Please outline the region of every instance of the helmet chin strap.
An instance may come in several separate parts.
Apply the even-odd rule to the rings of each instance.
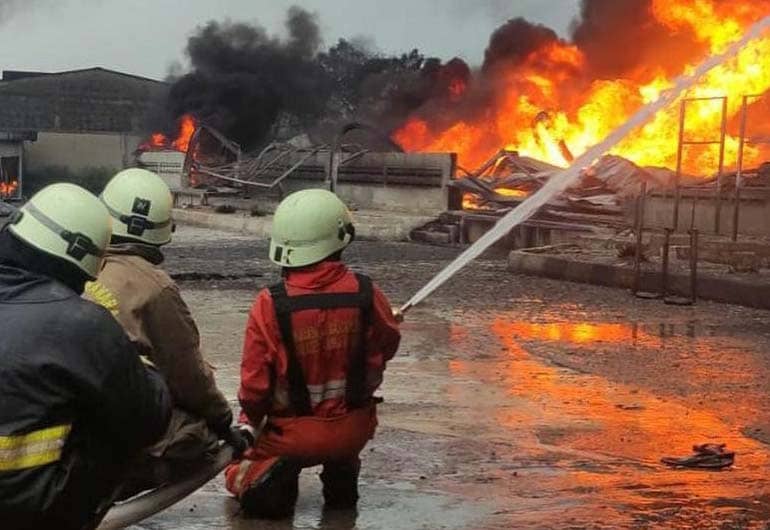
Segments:
[[[164,228],[169,225],[172,225],[172,233],[175,229],[172,219],[161,222],[155,222],[151,221],[144,216],[135,214],[129,215],[125,215],[111,207],[101,198],[102,202],[108,210],[111,216],[127,226],[127,231],[129,235],[139,237],[143,236],[145,230],[152,230]]]
[[[341,241],[347,245],[351,244],[355,239],[355,228],[352,223],[348,223],[343,226],[339,230],[338,236]]]

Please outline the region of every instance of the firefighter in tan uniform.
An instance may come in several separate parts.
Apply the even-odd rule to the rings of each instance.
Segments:
[[[164,436],[149,452],[155,470],[171,471],[216,450],[219,439],[232,440],[238,431],[231,431],[232,413],[228,403],[217,387],[212,370],[201,354],[198,329],[175,283],[160,267],[164,258],[160,248],[171,241],[173,228],[171,219],[172,197],[169,188],[158,175],[142,169],[129,169],[120,172],[108,183],[100,197],[113,219],[113,234],[104,265],[97,279],[86,287],[86,295],[111,311],[142,355],[146,356],[163,374],[172,394],[174,410],[169,428]],[[167,480],[162,474],[154,482]]]

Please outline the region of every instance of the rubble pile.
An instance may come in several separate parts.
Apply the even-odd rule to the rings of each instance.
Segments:
[[[623,203],[639,194],[642,182],[647,182],[647,191],[671,188],[675,180],[675,173],[669,169],[652,167],[643,168],[624,158],[607,154],[590,167],[585,169],[579,182],[548,203],[549,209],[581,211],[587,213],[618,215],[623,214]],[[477,170],[449,184],[465,195],[464,208],[501,212],[512,209],[537,190],[562,169],[558,167],[536,159],[520,155],[516,152],[502,150]]]

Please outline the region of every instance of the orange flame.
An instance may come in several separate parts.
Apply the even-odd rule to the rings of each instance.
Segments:
[[[661,68],[628,74],[628,78],[587,80],[586,56],[579,48],[564,42],[553,42],[534,52],[520,64],[501,74],[491,112],[480,112],[478,116],[445,124],[446,115],[434,120],[412,115],[392,136],[406,151],[457,152],[462,166],[471,168],[479,166],[502,147],[560,166],[567,165],[561,143],[577,156],[599,142],[641,106],[653,100],[673,83]],[[652,0],[652,16],[673,33],[686,30],[714,54],[742,35],[747,26],[763,16],[765,3],[728,0]],[[736,164],[739,141],[736,123],[744,95],[763,94],[770,90],[770,67],[765,58],[770,56],[770,36],[751,42],[732,60],[710,72],[686,97],[727,97],[728,133],[725,140],[725,162],[728,167]],[[627,137],[613,152],[643,166],[675,167],[676,163],[679,109],[676,104]],[[719,140],[722,118],[722,100],[688,102],[684,139],[696,141]],[[683,168],[688,173],[704,175],[713,173],[718,167],[719,145],[689,146],[683,151]],[[770,148],[748,144],[745,153],[745,164],[754,166],[770,158]],[[536,122],[536,117],[545,110],[549,113],[548,123]],[[683,64],[682,73],[691,71],[695,64]]]
[[[178,129],[177,136],[171,141],[165,134],[158,132],[152,133],[147,141],[140,146],[140,150],[174,150],[186,153],[189,148],[190,141],[197,127],[197,122],[193,116],[189,114],[185,114],[178,120]]]
[[[13,196],[18,189],[19,183],[15,180],[8,182],[0,182],[0,196],[5,198]]]
[[[192,137],[196,129],[197,125],[195,120],[190,114],[184,114],[180,120],[179,133],[176,139],[172,143],[174,148],[182,152],[187,152]]]

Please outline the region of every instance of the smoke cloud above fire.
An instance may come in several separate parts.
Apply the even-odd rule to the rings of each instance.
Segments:
[[[547,27],[518,17],[502,22],[489,38],[482,65],[472,67],[459,58],[444,62],[412,50],[398,56],[384,56],[345,39],[324,50],[318,16],[295,7],[286,14],[286,37],[278,38],[256,25],[232,22],[211,22],[199,28],[187,44],[191,72],[175,80],[168,104],[169,128],[185,113],[214,126],[247,148],[259,147],[277,135],[306,132],[325,139],[345,120],[360,120],[375,124],[407,150],[458,152],[462,164],[470,169],[504,147],[563,166],[561,142],[577,155],[598,141],[634,111],[670,85],[672,79],[706,56],[739,37],[743,29],[770,9],[770,0],[626,0],[583,0],[567,39]],[[734,123],[742,94],[763,93],[770,88],[770,71],[748,74],[751,61],[760,61],[770,50],[769,40],[751,46],[732,64],[714,71],[695,95],[730,95],[729,118]],[[671,166],[678,125],[675,115],[661,116],[618,148],[620,153],[642,164]],[[717,106],[696,112],[695,134],[713,134],[722,116]],[[713,152],[688,153],[687,168],[713,163]],[[728,156],[735,151],[737,143],[733,135],[727,141]]]

